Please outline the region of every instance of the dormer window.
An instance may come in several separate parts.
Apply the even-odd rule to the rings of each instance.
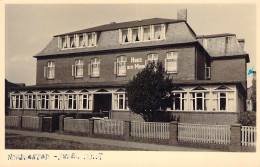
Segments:
[[[91,47],[96,46],[97,42],[97,35],[94,31],[93,33],[89,33],[77,34],[58,37],[58,47],[61,49],[77,48],[84,47]]]
[[[123,44],[127,43],[142,42],[146,42],[150,41],[161,40],[165,39],[165,26],[164,24],[160,24],[158,25],[154,25],[137,27],[125,29],[119,29],[119,43]]]

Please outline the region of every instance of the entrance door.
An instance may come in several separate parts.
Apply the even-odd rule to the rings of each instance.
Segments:
[[[112,98],[112,94],[94,94],[94,107],[93,112],[100,113],[104,111],[110,111],[111,109]]]

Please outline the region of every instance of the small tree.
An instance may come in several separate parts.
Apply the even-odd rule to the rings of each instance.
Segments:
[[[170,106],[173,100],[173,96],[171,92],[173,88],[173,84],[171,79],[167,76],[165,71],[162,66],[161,62],[156,63],[158,64],[153,63],[149,63],[146,67],[135,76],[133,78],[126,86],[126,93],[128,100],[128,106],[133,112],[141,115],[145,121],[149,121],[151,122],[156,121],[156,117],[165,112],[166,108]]]

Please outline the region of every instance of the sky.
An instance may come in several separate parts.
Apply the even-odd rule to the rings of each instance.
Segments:
[[[256,7],[252,4],[243,4],[239,5],[233,4],[187,4],[183,5],[171,4],[102,4],[80,4],[74,5],[68,4],[59,5],[61,4],[39,4],[35,5],[29,4],[7,4],[5,12],[6,45],[5,68],[5,78],[10,81],[16,83],[24,83],[27,85],[32,85],[36,84],[36,58],[32,57],[39,52],[50,42],[54,35],[79,30],[113,22],[121,22],[159,17],[160,18],[177,19],[177,9],[186,8],[188,12],[188,23],[197,35],[204,35],[224,33],[235,33],[238,39],[242,38],[245,39],[245,51],[250,55],[250,63],[248,63],[248,70],[252,68],[256,69]],[[251,76],[247,79],[251,81]],[[247,84],[250,86],[251,82]]]

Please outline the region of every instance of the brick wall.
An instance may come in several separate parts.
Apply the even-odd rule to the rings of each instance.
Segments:
[[[128,51],[112,53],[105,53],[97,55],[91,55],[83,54],[76,56],[71,55],[58,58],[38,59],[37,64],[37,79],[36,83],[39,84],[67,83],[97,82],[116,81],[127,81],[137,74],[140,69],[128,69],[126,77],[117,77],[114,73],[114,62],[116,62],[116,58],[121,55],[127,56],[127,66],[136,65],[134,64],[144,65],[147,58],[147,54],[152,53],[157,53],[159,56],[159,61],[162,61],[164,66],[165,62],[166,53],[170,51],[176,51],[179,53],[178,62],[178,74],[171,74],[172,78],[178,80],[184,80],[195,79],[195,46],[180,46],[178,47],[158,48],[142,50],[138,51]],[[100,58],[100,78],[91,78],[88,74],[88,65],[91,59],[95,57]],[[76,59],[82,59],[84,66],[83,78],[75,79],[72,75],[72,66]],[[44,66],[47,66],[48,61],[55,61],[55,80],[50,80],[44,78]],[[138,58],[142,58],[142,62],[138,63],[131,63],[131,57]]]

